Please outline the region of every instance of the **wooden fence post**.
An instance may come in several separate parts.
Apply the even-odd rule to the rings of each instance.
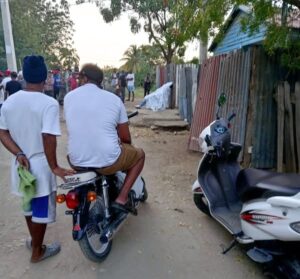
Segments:
[[[284,82],[284,93],[285,103],[284,101],[286,114],[285,121],[285,140],[286,138],[285,147],[285,153],[286,171],[289,172],[296,172],[296,160],[295,151],[294,134],[293,115],[290,92],[290,86],[288,82]]]
[[[277,171],[282,172],[283,172],[283,157],[284,137],[284,88],[283,83],[280,83],[277,88],[277,116],[278,120],[277,137]]]
[[[298,162],[298,171],[300,174],[300,124],[299,126],[300,120],[300,82],[296,82],[295,89],[295,113],[296,139],[297,154]]]

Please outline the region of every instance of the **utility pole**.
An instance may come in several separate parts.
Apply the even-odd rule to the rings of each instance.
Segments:
[[[201,34],[200,33],[199,46],[199,64],[201,65],[207,58],[207,41],[205,41],[201,38]],[[201,11],[204,15],[205,12],[206,4],[207,4],[207,0],[203,0],[202,2],[202,6]]]
[[[3,25],[6,56],[8,69],[12,70],[13,71],[17,71],[16,57],[15,54],[14,42],[12,32],[11,20],[8,0],[1,0],[1,9]]]

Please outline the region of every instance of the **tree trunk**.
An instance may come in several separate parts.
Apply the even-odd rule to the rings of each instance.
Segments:
[[[207,42],[204,42],[200,37],[199,44],[200,47],[199,52],[199,64],[202,64],[207,58]]]

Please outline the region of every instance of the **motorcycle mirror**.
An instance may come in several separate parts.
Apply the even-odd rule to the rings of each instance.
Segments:
[[[225,93],[221,93],[218,99],[218,106],[221,107],[226,103],[227,97],[226,99],[226,94]]]

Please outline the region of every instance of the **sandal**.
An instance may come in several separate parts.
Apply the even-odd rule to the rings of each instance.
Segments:
[[[31,261],[33,263],[37,263],[50,257],[55,255],[59,253],[61,249],[60,243],[56,242],[52,242],[54,243],[47,245],[43,245],[43,247],[45,250],[45,251],[42,257],[37,260]]]

